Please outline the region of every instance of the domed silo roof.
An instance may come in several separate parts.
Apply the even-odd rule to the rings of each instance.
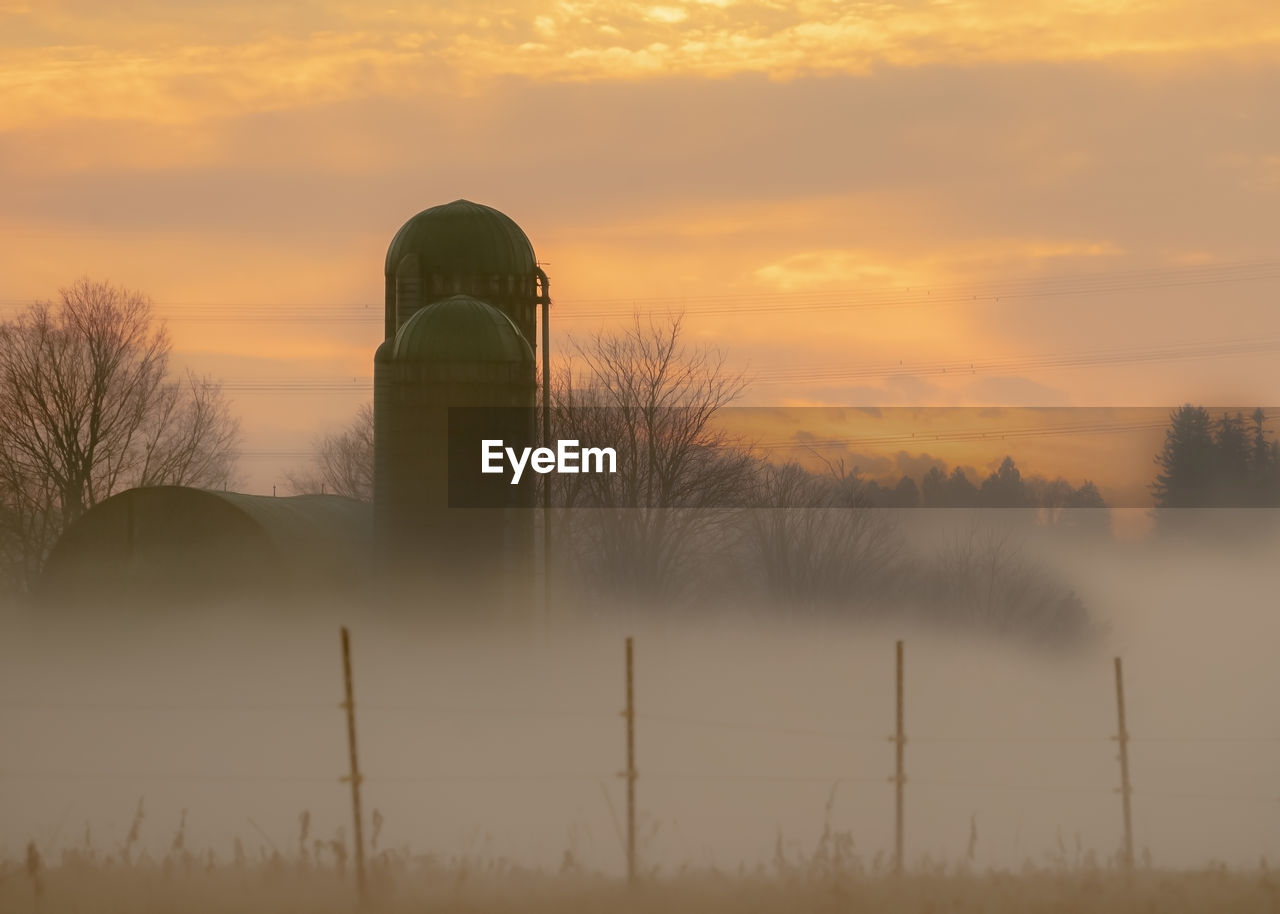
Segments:
[[[423,273],[518,276],[534,276],[537,268],[535,256],[530,241],[521,228],[509,217],[494,208],[462,199],[424,210],[407,221],[394,236],[387,253],[385,271],[388,278],[392,278],[403,257],[416,254]]]
[[[488,303],[467,295],[455,295],[429,305],[413,315],[396,333],[389,355],[390,360],[396,362],[463,363],[498,363],[533,364],[534,356],[530,346],[513,322],[501,311]]]

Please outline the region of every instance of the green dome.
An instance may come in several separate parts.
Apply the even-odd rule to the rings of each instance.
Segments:
[[[465,295],[456,295],[431,304],[418,311],[404,323],[394,337],[388,356],[394,362],[414,361],[438,363],[479,362],[533,363],[534,355],[528,343],[514,324],[504,313],[484,301]]]
[[[393,277],[402,257],[417,254],[423,272],[453,275],[506,275],[535,276],[536,261],[530,241],[521,228],[506,215],[490,207],[461,199],[424,210],[407,221],[395,235],[388,249],[385,271],[387,277]]]

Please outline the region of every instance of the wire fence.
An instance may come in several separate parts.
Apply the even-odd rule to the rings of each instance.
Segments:
[[[627,638],[625,707],[559,701],[457,702],[357,700],[347,632],[343,629],[344,701],[0,700],[0,727],[11,733],[33,718],[69,718],[73,726],[96,720],[95,726],[122,733],[127,722],[136,736],[154,726],[145,716],[161,715],[157,731],[170,738],[182,728],[175,728],[168,715],[190,718],[195,728],[211,731],[209,718],[232,714],[243,723],[230,751],[215,753],[223,764],[243,770],[130,766],[129,755],[155,746],[144,739],[114,747],[125,751],[93,768],[6,764],[0,751],[0,789],[25,790],[43,782],[60,790],[71,783],[127,785],[145,790],[162,785],[260,785],[297,799],[283,789],[296,784],[308,797],[329,786],[324,803],[333,812],[340,782],[350,791],[356,873],[364,884],[362,788],[377,788],[377,798],[397,803],[414,801],[413,785],[448,789],[432,793],[431,808],[438,800],[473,813],[477,809],[455,796],[458,785],[510,785],[543,804],[561,803],[567,794],[556,785],[598,786],[626,859],[628,879],[637,878],[637,819],[656,822],[652,810],[680,795],[667,785],[685,785],[684,796],[706,794],[716,784],[747,790],[757,803],[770,785],[823,792],[828,818],[838,790],[843,784],[867,787],[857,792],[863,813],[881,789],[892,786],[895,813],[893,821],[893,872],[905,872],[904,836],[915,816],[930,809],[956,815],[958,794],[964,804],[974,795],[1027,795],[1067,797],[1058,805],[1086,806],[1100,813],[1102,799],[1118,797],[1123,823],[1121,850],[1111,859],[1126,868],[1135,866],[1132,798],[1221,806],[1218,817],[1232,817],[1252,806],[1255,820],[1280,803],[1277,795],[1243,789],[1197,790],[1203,776],[1181,788],[1157,778],[1146,788],[1130,783],[1129,745],[1243,747],[1255,761],[1260,746],[1280,746],[1280,735],[1223,732],[1127,732],[1121,659],[1115,660],[1116,715],[1113,732],[1099,729],[1020,734],[1008,726],[945,732],[966,724],[946,719],[942,729],[912,731],[904,714],[904,642],[897,642],[896,729],[892,734],[774,717],[719,716],[709,700],[700,714],[695,696],[686,706],[638,710],[633,701],[632,639]],[[338,755],[328,771],[311,770],[316,762],[309,756],[301,770],[256,770],[240,750],[269,724],[277,734],[289,720],[310,738],[343,731],[350,752],[346,774],[338,774]],[[454,761],[428,760],[400,749],[415,747],[413,740],[387,754],[386,734],[417,734],[438,746],[485,719],[493,733],[512,734],[521,725],[545,736],[539,752],[501,751],[496,756],[453,752]],[[727,766],[725,753],[701,752],[690,735],[737,734],[770,746],[771,753],[746,753]],[[372,723],[384,738],[380,752],[360,752],[365,768],[357,760],[356,722]],[[589,765],[567,740],[559,743],[552,725],[567,724],[596,747]],[[1073,765],[1074,776],[1054,779],[1052,772],[1067,769],[1066,756],[1056,753],[1051,764],[1026,765],[1028,758],[1047,761],[1043,749],[1071,747],[1077,760],[1088,757],[1089,763]],[[1001,760],[994,768],[954,763],[965,754]],[[627,800],[620,815],[607,784],[623,781]],[[832,760],[851,761],[850,747],[861,747],[859,763],[842,768]],[[654,767],[634,765],[637,739],[643,757],[656,759]],[[501,809],[506,787],[489,799],[490,809]],[[907,815],[903,794],[919,792]],[[963,807],[970,829],[976,829],[971,805]],[[1104,776],[1108,754],[1120,763]],[[968,857],[972,859],[976,831],[969,832]],[[1037,810],[1052,808],[1052,800],[1037,801]],[[422,764],[425,770],[405,771],[403,765]],[[599,765],[608,756],[625,765]],[[662,748],[644,757],[645,744]],[[247,820],[271,843],[254,819]]]
[[[15,714],[79,713],[94,714],[164,713],[185,715],[207,713],[258,714],[335,713],[340,704],[311,702],[241,703],[108,702],[26,702],[0,701],[0,713]],[[0,767],[0,780],[56,781],[60,780],[335,783],[337,774],[249,773],[149,770],[115,771],[87,770],[44,770]],[[618,721],[619,711],[587,708],[367,702],[359,704],[359,715],[374,714],[557,720]],[[791,737],[808,737],[852,743],[881,744],[893,741],[891,736],[864,731],[799,726],[762,720],[736,720],[678,714],[637,712],[634,719],[641,724]],[[451,781],[594,781],[617,778],[613,770],[512,771],[508,773],[436,772],[411,775],[379,774],[376,769],[361,776],[368,783],[401,783]],[[886,776],[854,776],[836,771],[804,773],[768,771],[741,773],[706,771],[644,770],[644,781],[699,781],[703,780],[846,783],[885,783]],[[994,731],[986,733],[910,735],[910,744],[1095,745],[1104,750],[1117,742],[1113,734],[1022,735]],[[912,777],[911,784],[968,789],[1024,791],[1116,793],[1116,784],[1021,783]],[[1280,745],[1280,735],[1188,734],[1129,735],[1131,744],[1163,744]],[[1280,795],[1186,792],[1133,788],[1133,795],[1173,798],[1214,799],[1280,803]]]

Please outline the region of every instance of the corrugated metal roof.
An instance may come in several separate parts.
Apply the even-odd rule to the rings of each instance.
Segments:
[[[253,495],[212,490],[197,490],[225,502],[249,516],[264,532],[286,558],[296,558],[306,562],[314,562],[334,550],[342,550],[348,558],[364,562],[372,542],[372,503],[340,496],[312,494],[282,497]]]
[[[385,268],[386,276],[392,278],[402,258],[409,254],[417,254],[423,272],[451,275],[505,275],[534,276],[536,271],[536,259],[529,239],[514,221],[497,209],[463,199],[425,209],[407,221],[395,235],[388,249]]]
[[[393,361],[460,362],[499,362],[533,364],[533,350],[513,322],[499,309],[472,296],[456,295],[431,304],[414,314],[396,333],[390,355]]]

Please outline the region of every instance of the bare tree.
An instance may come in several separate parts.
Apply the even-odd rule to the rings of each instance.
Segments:
[[[322,435],[315,444],[316,454],[311,466],[306,469],[286,472],[286,480],[294,493],[319,493],[336,494],[371,502],[373,495],[374,440],[374,414],[371,404],[363,404],[350,424],[341,431]]]
[[[618,455],[617,473],[556,477],[556,501],[563,509],[559,528],[574,552],[580,572],[623,598],[665,599],[676,595],[689,581],[688,571],[728,543],[723,531],[732,514],[731,507],[748,497],[755,465],[742,444],[715,423],[716,414],[739,397],[747,383],[743,374],[729,370],[720,351],[687,345],[681,340],[682,320],[677,316],[662,322],[637,318],[622,332],[597,332],[585,342],[572,344],[572,356],[552,392],[553,428],[557,439],[578,439],[584,446],[613,447]]]
[[[817,476],[794,462],[781,465],[766,464],[759,469],[758,506],[744,513],[744,578],[758,582],[758,590],[777,602],[795,607],[838,606],[880,595],[894,577],[900,563],[902,540],[887,510],[860,505],[848,474],[832,469],[831,475]]]
[[[23,588],[39,571],[43,557],[53,545],[61,529],[56,490],[50,479],[30,473],[14,449],[5,442],[0,442],[0,591]]]
[[[1027,557],[1020,541],[1010,538],[1010,531],[999,526],[974,527],[959,535],[918,571],[915,583],[918,613],[934,621],[1000,633],[1026,636],[1064,644],[1086,639],[1095,631],[1086,608],[1073,589],[1049,569]]]
[[[170,340],[164,327],[153,322],[149,301],[143,294],[83,278],[60,292],[57,302],[37,302],[17,317],[0,324],[0,454],[1,548],[20,585],[32,577],[58,534],[98,501],[130,486],[168,484],[211,486],[225,484],[234,468],[238,425],[229,412],[218,385],[189,374],[179,380],[169,377]]]

